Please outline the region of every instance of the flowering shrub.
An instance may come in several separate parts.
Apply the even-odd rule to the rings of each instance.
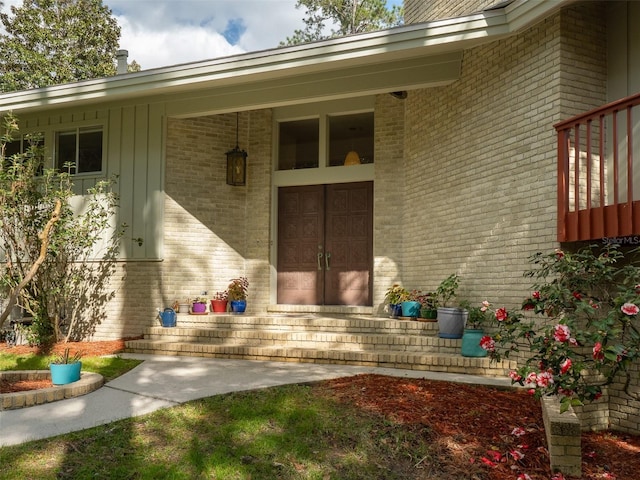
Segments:
[[[529,387],[531,393],[537,397],[548,395],[560,395],[561,411],[566,411],[570,405],[581,405],[586,401],[597,400],[602,394],[602,387],[612,382],[619,373],[626,372],[628,387],[630,377],[627,368],[638,356],[640,349],[640,336],[638,314],[640,310],[640,269],[632,258],[628,258],[615,246],[596,247],[592,246],[573,253],[557,250],[550,254],[537,253],[530,258],[533,268],[524,274],[536,281],[532,295],[523,302],[522,309],[543,317],[537,322],[519,313],[512,313],[503,308],[496,310],[494,322],[497,331],[491,336],[486,336],[481,343],[494,361],[526,348],[531,354],[524,366],[511,373],[512,382]],[[627,257],[635,256],[635,251]]]
[[[486,324],[490,322],[493,315],[491,308],[490,310],[491,304],[485,299],[479,306],[472,306],[467,302],[461,302],[461,308],[466,309],[468,312],[467,322],[464,328],[477,329],[481,329]]]

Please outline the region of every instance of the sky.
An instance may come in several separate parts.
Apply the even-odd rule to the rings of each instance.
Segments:
[[[103,4],[109,7],[121,28],[120,48],[129,51],[128,61],[136,60],[144,70],[277,47],[280,42],[293,35],[295,29],[302,29],[305,10],[295,8],[296,0],[103,0]],[[10,5],[22,5],[22,0],[4,0],[3,11],[8,12]],[[387,6],[402,4],[402,0],[387,0]]]

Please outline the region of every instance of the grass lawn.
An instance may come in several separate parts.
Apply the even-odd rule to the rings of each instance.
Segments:
[[[102,374],[107,382],[125,373],[141,363],[141,360],[127,359],[121,358],[117,356],[109,357],[90,356],[81,358],[83,371]],[[50,356],[31,354],[22,354],[0,353],[0,371],[13,370],[48,370],[50,361],[57,355]]]
[[[425,462],[430,456],[430,447],[421,430],[389,421],[382,417],[339,402],[316,387],[293,385],[251,392],[229,394],[191,402],[141,417],[121,421],[84,431],[22,445],[0,448],[0,478],[5,479],[226,479],[379,479],[444,478],[434,473],[432,477],[423,466],[434,468],[431,461]]]

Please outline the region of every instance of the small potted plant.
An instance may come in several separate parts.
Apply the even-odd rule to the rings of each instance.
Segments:
[[[472,306],[466,301],[461,303],[461,307],[468,312],[467,321],[462,336],[461,355],[467,357],[482,357],[486,356],[488,352],[479,345],[484,333],[483,328],[484,324],[490,321],[491,314],[489,309],[491,305],[486,299],[478,306]]]
[[[197,297],[192,301],[191,306],[191,313],[194,314],[200,315],[208,313],[207,312],[207,299],[203,297]]]
[[[401,303],[407,296],[409,292],[404,288],[398,284],[395,284],[388,288],[385,294],[385,301],[388,305],[389,313],[391,318],[396,318],[402,315],[401,308]]]
[[[439,330],[438,334],[440,338],[458,339],[462,338],[464,327],[468,313],[466,310],[458,307],[448,307],[449,303],[456,297],[459,281],[457,274],[452,274],[442,281],[436,290],[436,297],[438,301],[437,318]]]
[[[80,361],[81,353],[77,351],[72,357],[70,354],[70,348],[65,348],[64,353],[53,358],[49,366],[51,375],[51,380],[54,385],[62,385],[74,382],[80,380],[82,362]]]
[[[215,313],[226,313],[227,309],[228,301],[228,294],[227,289],[223,291],[219,291],[215,293],[213,299],[211,299],[211,311]]]
[[[418,299],[421,294],[420,290],[414,290],[407,292],[401,299],[401,304],[402,316],[405,317],[416,318],[420,316],[420,311],[421,305]]]
[[[428,292],[418,296],[417,300],[420,302],[421,306],[421,318],[431,321],[436,320],[437,316],[438,301],[435,292]]]
[[[249,284],[247,277],[242,276],[231,280],[227,289],[228,299],[233,313],[244,313],[246,309],[246,302]]]

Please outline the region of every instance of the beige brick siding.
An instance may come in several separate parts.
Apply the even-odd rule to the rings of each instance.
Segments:
[[[402,212],[404,208],[404,196],[403,189],[399,182],[398,172],[402,170],[402,159],[404,155],[404,112],[407,101],[398,99],[390,95],[377,96],[375,108],[375,152],[376,164],[374,186],[374,288],[373,296],[375,309],[381,314],[384,307],[384,297],[386,289],[394,283],[402,283],[403,259]]]
[[[404,3],[404,19],[406,24],[423,22],[457,17],[479,12],[487,8],[500,2],[497,0],[466,0],[462,1],[442,0],[406,0]]]

